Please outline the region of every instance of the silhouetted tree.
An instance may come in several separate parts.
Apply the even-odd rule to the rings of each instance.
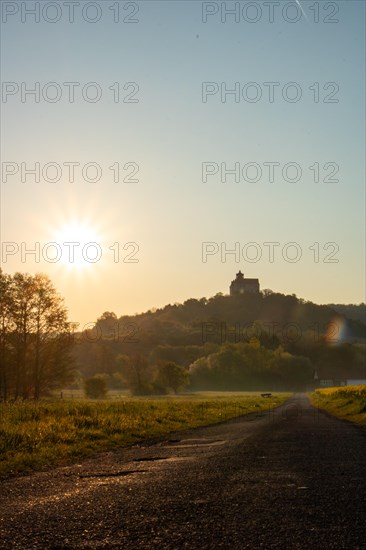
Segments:
[[[6,400],[8,396],[9,387],[11,375],[12,357],[10,341],[10,335],[14,327],[14,323],[12,317],[12,306],[13,302],[12,289],[12,280],[10,276],[4,273],[0,267],[0,400]]]
[[[1,296],[0,301],[0,321],[1,325],[0,342],[2,357],[0,364],[0,396],[4,399],[9,397],[26,399],[32,397],[38,399],[43,392],[71,381],[73,376],[70,352],[72,345],[67,318],[67,312],[62,299],[58,294],[47,276],[42,274],[32,276],[28,274],[16,273],[11,277],[0,272],[0,278]]]
[[[189,380],[189,375],[187,369],[172,362],[168,362],[160,365],[158,369],[157,376],[157,380],[160,385],[168,389],[172,389],[176,395],[180,389],[181,389],[187,385]]]
[[[139,354],[134,354],[130,359],[127,372],[127,380],[129,387],[131,391],[134,395],[146,395],[152,393],[152,385],[151,387],[152,377],[151,368],[147,359],[143,355]]]

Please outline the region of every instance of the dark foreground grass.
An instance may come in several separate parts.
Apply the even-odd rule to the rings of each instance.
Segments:
[[[0,476],[42,469],[51,466],[69,463],[82,457],[86,457],[98,452],[130,445],[139,441],[165,435],[171,432],[215,423],[242,415],[261,411],[278,406],[288,398],[289,394],[275,394],[270,398],[262,398],[255,394],[217,394],[204,397],[201,395],[161,399],[141,398],[107,401],[57,401],[5,403],[0,404]]]
[[[336,388],[318,389],[310,396],[313,404],[314,405],[340,418],[349,420],[356,423],[366,425],[366,385],[361,385],[357,386],[349,386]]]

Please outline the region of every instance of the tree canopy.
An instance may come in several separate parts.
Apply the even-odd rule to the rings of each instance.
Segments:
[[[73,373],[70,354],[72,343],[67,316],[67,311],[63,300],[56,291],[48,277],[43,274],[32,275],[20,273],[15,273],[12,277],[0,271],[0,349],[1,353],[0,366],[0,399],[15,398],[20,398],[26,399],[30,397],[37,399],[44,393],[59,386],[71,382]]]

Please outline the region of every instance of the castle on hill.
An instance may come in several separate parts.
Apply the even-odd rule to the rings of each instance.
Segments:
[[[236,278],[231,282],[230,287],[230,296],[233,296],[246,293],[258,294],[260,290],[259,280],[255,278],[245,278],[243,273],[240,271],[236,274]]]

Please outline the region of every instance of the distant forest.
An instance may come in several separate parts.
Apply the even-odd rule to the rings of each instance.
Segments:
[[[162,393],[173,388],[169,382],[161,383],[161,369],[168,364],[185,369],[187,376],[184,385],[192,389],[222,390],[305,389],[313,385],[315,372],[336,378],[366,378],[365,354],[366,346],[366,326],[360,319],[365,313],[365,305],[329,307],[305,301],[293,295],[285,295],[266,290],[260,293],[229,296],[218,294],[211,298],[189,299],[182,304],[175,304],[136,315],[118,317],[112,312],[104,312],[97,320],[94,328],[74,335],[76,345],[74,349],[75,363],[80,377],[104,376],[110,388],[130,389],[135,394]],[[352,319],[340,311],[341,307],[354,314]]]
[[[360,321],[366,324],[366,305],[364,303],[357,305],[351,304],[347,305],[337,304],[328,304],[328,306],[342,315],[349,319],[356,320]]]
[[[88,396],[103,397],[108,389],[127,390],[136,395],[174,393],[183,390],[298,390],[310,388],[314,383],[314,377],[366,379],[365,352],[365,305],[338,305],[333,307],[307,302],[293,295],[285,295],[266,290],[257,294],[230,296],[218,294],[211,298],[189,299],[182,304],[175,304],[136,315],[119,317],[113,312],[104,312],[90,328],[81,332],[67,320],[67,308],[47,276],[16,273],[11,277],[0,270],[0,400],[17,399],[37,399],[61,388],[84,388]]]

